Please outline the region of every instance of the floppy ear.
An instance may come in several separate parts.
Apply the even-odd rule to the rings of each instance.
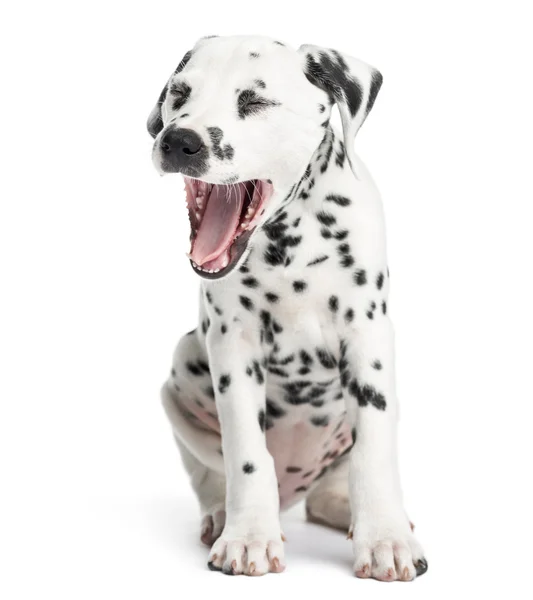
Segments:
[[[149,115],[147,122],[147,127],[148,131],[153,138],[157,137],[157,136],[164,127],[161,110],[167,94],[169,82],[167,82],[162,91],[157,102]],[[192,51],[188,51],[185,55],[174,72],[174,75],[182,71],[192,56]]]
[[[298,50],[305,56],[304,71],[308,80],[328,94],[331,104],[337,103],[341,118],[345,145],[348,158],[355,175],[353,151],[353,144],[355,136],[373,105],[382,83],[383,78],[378,70],[363,62],[334,50],[311,45],[302,45]]]

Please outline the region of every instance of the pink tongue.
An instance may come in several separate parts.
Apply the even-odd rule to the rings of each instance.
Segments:
[[[243,205],[245,190],[244,186],[238,185],[232,187],[220,186],[215,185],[210,193],[205,211],[191,251],[191,259],[200,266],[220,256],[233,240],[238,226]]]

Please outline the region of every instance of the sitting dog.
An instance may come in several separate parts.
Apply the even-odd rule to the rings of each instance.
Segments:
[[[153,162],[160,173],[181,173],[185,180],[186,201],[191,231],[188,257],[201,282],[199,326],[180,340],[161,397],[183,460],[200,503],[202,515],[201,540],[212,546],[207,565],[226,574],[260,575],[285,569],[279,512],[305,497],[308,519],[350,532],[355,556],[354,572],[358,577],[408,581],[425,572],[428,566],[403,507],[396,456],[397,399],[395,394],[393,331],[386,307],[389,283],[381,202],[372,178],[352,150],[354,137],[372,108],[383,79],[377,70],[360,61],[332,50],[304,44],[297,52],[281,42],[261,37],[203,37],[183,58],[165,86],[148,120],[148,130],[154,139]],[[329,123],[333,104],[339,108],[344,136],[339,137]]]

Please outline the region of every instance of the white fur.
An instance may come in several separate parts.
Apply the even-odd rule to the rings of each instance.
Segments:
[[[205,180],[217,184],[237,172],[240,179],[270,178],[276,190],[239,266],[246,265],[246,274],[237,269],[218,281],[202,281],[201,327],[181,340],[173,360],[173,373],[163,388],[164,404],[201,503],[204,529],[214,529],[213,539],[217,537],[225,516],[225,526],[209,555],[212,565],[227,572],[257,574],[284,569],[278,504],[295,476],[286,474],[288,465],[308,463],[314,469],[334,432],[356,427],[357,439],[346,459],[337,459],[325,476],[292,497],[287,492],[286,505],[307,495],[310,518],[349,529],[353,537],[356,575],[384,580],[412,580],[423,553],[412,532],[403,505],[398,472],[396,442],[397,403],[394,376],[394,338],[386,308],[388,285],[384,224],[380,196],[368,172],[352,150],[353,138],[365,118],[373,70],[359,60],[343,57],[362,90],[362,109],[352,118],[345,102],[339,100],[349,160],[336,162],[337,154],[343,155],[342,138],[322,124],[332,110],[326,93],[308,81],[303,73],[308,53],[319,60],[323,49],[305,46],[299,53],[264,38],[219,38],[199,41],[185,70],[176,77],[186,77],[193,90],[182,126],[201,131],[216,124],[236,150],[234,161],[211,160]],[[256,77],[266,81],[266,93],[283,104],[257,119],[236,119],[234,105],[235,91]],[[271,265],[264,257],[273,241],[264,228],[283,212],[289,235],[303,238],[297,246],[285,246],[289,264]],[[284,401],[284,383],[304,379],[310,381],[308,389],[324,386],[323,405],[291,404]],[[261,339],[261,310],[284,328],[276,335],[277,357],[295,357],[280,367],[272,362],[272,344]],[[315,350],[326,349],[357,384],[342,388],[345,401],[334,400],[340,389],[338,370],[322,365]],[[265,409],[266,397],[286,412],[265,434],[258,425],[258,413]],[[358,401],[350,389],[379,391],[386,401],[386,410]],[[313,366],[305,378],[299,374],[301,349],[313,356]],[[191,375],[186,364],[200,360],[208,363],[210,374]],[[265,381],[259,382],[245,370],[254,359],[260,362]],[[162,111],[165,125],[176,119],[167,100]],[[323,427],[308,425],[311,418],[326,415],[330,422]],[[307,190],[307,197],[286,199],[292,186],[299,184],[295,194]],[[223,393],[218,389],[220,378],[229,374],[232,382]],[[325,227],[316,217],[323,211],[336,222]],[[328,199],[332,194],[351,200],[347,207]],[[251,276],[258,280],[257,287],[246,287],[242,280]],[[320,169],[330,146],[333,150],[326,171]],[[225,500],[221,498],[220,476],[224,473],[226,482]],[[254,306],[250,311],[244,308],[240,299],[244,294]],[[266,293],[275,293],[280,299],[275,303],[266,301]],[[215,391],[215,403],[205,389],[210,381]],[[340,265],[346,254],[354,259],[354,264]],[[296,291],[294,282],[305,281],[305,290]],[[243,472],[244,463],[253,464],[254,473]],[[159,164],[158,137],[155,144],[154,161]],[[255,62],[248,57],[252,50],[262,55]],[[310,265],[314,258],[328,255],[324,262]],[[207,405],[216,418],[204,416]],[[316,108],[321,102],[327,109],[321,114]],[[349,493],[350,523],[346,519]],[[344,240],[334,238],[346,229]],[[288,375],[275,374],[277,367]]]

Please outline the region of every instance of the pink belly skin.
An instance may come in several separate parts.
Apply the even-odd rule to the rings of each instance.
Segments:
[[[279,484],[280,503],[281,509],[286,509],[306,495],[308,490],[318,476],[352,445],[350,429],[345,414],[341,413],[331,420],[327,426],[316,426],[311,424],[308,419],[297,420],[293,418],[276,421],[273,427],[267,430],[266,435],[267,447],[274,460],[276,473]],[[181,408],[194,425],[221,434],[214,401],[206,398],[194,400],[187,396],[179,399]],[[304,409],[302,416],[307,415]]]
[[[306,495],[316,478],[344,452],[351,446],[351,439],[350,428],[344,417],[324,427],[317,427],[303,421],[296,424],[291,428],[275,427],[266,432],[267,446],[274,459],[277,478],[279,483],[280,507],[286,509]]]

